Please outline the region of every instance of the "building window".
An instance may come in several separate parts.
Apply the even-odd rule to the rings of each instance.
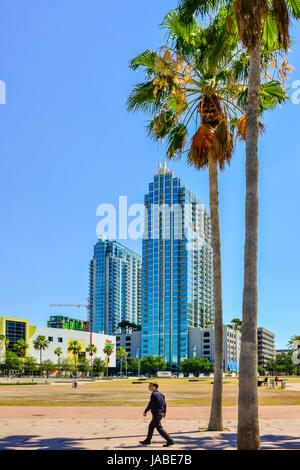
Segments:
[[[130,336],[126,336],[126,341],[131,341],[131,340]]]
[[[53,342],[53,337],[49,336],[48,339],[48,341]]]
[[[210,337],[210,333],[208,332],[204,332],[204,337]]]
[[[7,349],[9,350],[17,353],[18,351],[19,350],[15,349],[13,345],[20,339],[22,339],[26,340],[25,335],[25,326],[26,326],[25,322],[13,321],[7,320],[6,323],[6,330],[5,335],[8,340],[9,338],[9,343]]]
[[[58,342],[61,343],[63,342],[63,338],[62,337],[58,337]]]

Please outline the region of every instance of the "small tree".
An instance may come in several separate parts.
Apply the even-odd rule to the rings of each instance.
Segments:
[[[24,372],[29,375],[30,373],[35,371],[38,369],[38,365],[36,359],[32,356],[27,356],[23,361]]]
[[[143,371],[148,373],[151,375],[155,374],[159,370],[165,370],[166,368],[166,362],[162,357],[149,355],[150,356],[145,356],[141,361],[141,367]]]
[[[17,354],[11,351],[7,350],[5,353],[5,363],[1,364],[0,365],[0,369],[8,371],[13,370],[17,370],[21,371],[23,368],[23,364],[21,360],[17,355]]]
[[[139,363],[140,359],[132,357],[127,360],[127,369],[128,371],[134,373],[132,374],[137,374],[139,370]]]
[[[54,353],[57,357],[58,358],[58,362],[59,376],[60,374],[60,358],[62,354],[62,349],[61,347],[57,347],[54,351]]]
[[[123,360],[127,358],[128,354],[125,349],[126,348],[120,347],[117,351],[116,355],[117,357],[120,361],[120,370],[122,373],[122,366]]]
[[[60,361],[61,369],[64,373],[65,371],[65,379],[67,376],[67,372],[71,371],[73,367],[73,365],[70,361],[69,359],[63,359]]]
[[[235,318],[231,320],[232,325],[231,326],[236,330],[241,330],[242,325],[243,321],[238,318]]]
[[[108,378],[108,369],[110,358],[110,357],[112,354],[114,349],[112,345],[108,343],[107,343],[104,348],[103,351],[106,356],[106,360],[107,376]]]
[[[41,365],[40,368],[41,366],[42,371],[46,371],[46,375],[48,379],[49,376],[49,372],[51,374],[54,370],[55,372],[56,365],[50,360],[44,360]]]
[[[103,373],[105,370],[105,363],[101,358],[95,357],[94,361],[93,362],[93,372],[97,373],[99,379],[100,373]]]
[[[93,366],[93,362],[92,360],[94,353],[95,355],[97,351],[97,347],[93,344],[91,344],[87,346],[86,351],[89,355],[91,359],[91,367]]]
[[[7,347],[8,346],[10,341],[5,335],[1,334],[0,335],[0,341],[4,343],[5,347]]]
[[[82,372],[82,378],[86,372],[87,373],[90,369],[91,371],[91,367],[88,360],[85,358],[79,358],[78,363],[78,370]]]
[[[26,353],[26,351],[29,347],[29,346],[24,339],[20,339],[12,346],[19,351],[18,352],[19,357],[25,357]]]

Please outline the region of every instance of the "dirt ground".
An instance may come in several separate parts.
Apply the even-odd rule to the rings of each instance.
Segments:
[[[149,398],[148,383],[132,384],[133,380],[125,380],[123,381],[88,383],[79,382],[78,389],[72,389],[71,384],[60,384],[9,386],[0,386],[0,405],[49,406],[145,406]],[[206,379],[199,382],[190,382],[186,380],[160,380],[160,390],[164,393],[169,406],[209,406],[211,401],[212,387],[211,380]],[[280,388],[258,387],[259,405],[300,405],[300,383],[291,382],[284,391]],[[238,391],[238,384],[236,379],[224,380],[224,407],[237,405]]]

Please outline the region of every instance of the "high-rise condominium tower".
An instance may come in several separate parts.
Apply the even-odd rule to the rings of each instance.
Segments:
[[[165,164],[163,168],[159,165],[158,174],[154,175],[154,180],[149,186],[149,191],[145,196],[145,232],[143,242],[142,281],[142,356],[150,355],[163,356],[168,363],[178,364],[183,359],[188,357],[188,327],[198,327],[214,320],[213,287],[213,267],[211,241],[211,232],[209,215],[197,198],[183,183],[179,178],[174,178],[173,172],[168,170]]]
[[[106,334],[115,334],[121,332],[118,326],[121,321],[127,321],[136,324],[141,324],[141,256],[117,242],[100,237],[94,247],[94,256],[90,263],[90,286],[89,290],[90,310],[90,330],[97,333],[102,332]]]

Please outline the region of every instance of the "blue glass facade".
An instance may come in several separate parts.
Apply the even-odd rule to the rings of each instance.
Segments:
[[[214,320],[213,293],[213,270],[210,225],[209,216],[194,194],[185,186],[179,178],[174,178],[172,172],[160,167],[158,174],[154,176],[154,181],[149,186],[149,191],[145,196],[145,232],[143,242],[142,281],[142,356],[153,355],[164,357],[167,362],[177,364],[188,357],[188,327],[201,326],[206,322]]]
[[[121,332],[117,325],[122,321],[128,321],[135,324],[141,324],[141,256],[130,250],[123,245],[115,241],[111,241],[100,237],[94,248],[94,256],[90,263],[90,285],[89,289],[90,309],[90,331],[97,332],[101,332],[112,335]]]

